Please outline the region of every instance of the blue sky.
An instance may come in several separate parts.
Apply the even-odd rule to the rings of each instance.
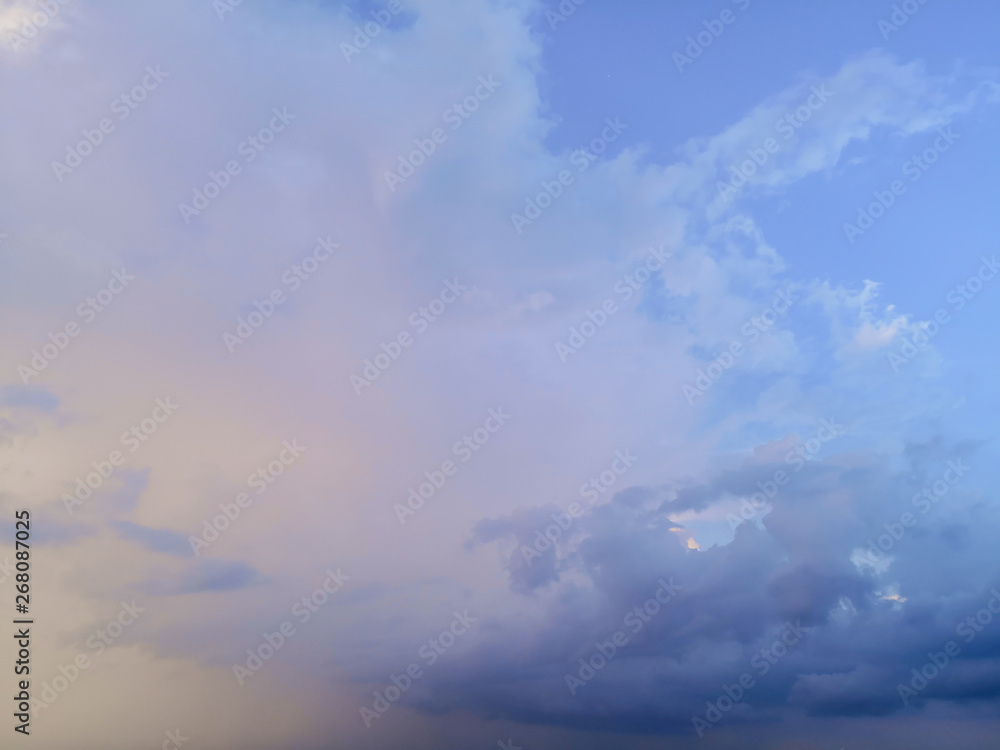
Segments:
[[[31,510],[39,628],[33,654],[32,731],[41,749],[158,746],[175,729],[202,748],[747,748],[994,748],[999,726],[1000,580],[997,576],[996,345],[1000,68],[995,41],[1000,9],[987,2],[907,1],[908,22],[886,36],[892,2],[562,3],[575,10],[553,28],[557,4],[535,0],[170,2],[16,0],[0,8],[0,97],[17,105],[0,112],[0,510],[0,592],[13,593],[13,511]],[[689,65],[674,58],[707,29],[722,31]],[[64,687],[60,677],[81,653],[93,662]],[[98,650],[90,636],[122,630]]]

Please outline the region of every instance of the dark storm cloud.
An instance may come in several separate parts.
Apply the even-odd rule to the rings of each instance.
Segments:
[[[989,589],[1000,581],[994,569],[996,511],[975,493],[956,486],[943,501],[921,514],[915,497],[959,457],[969,457],[972,443],[949,447],[933,441],[908,447],[905,467],[893,466],[880,456],[811,463],[773,498],[762,529],[752,522],[739,525],[732,543],[699,551],[685,549],[666,514],[682,510],[710,508],[728,496],[748,495],[779,466],[751,463],[676,492],[673,501],[662,502],[663,490],[629,488],[607,504],[590,509],[529,564],[522,553],[553,520],[557,507],[532,508],[476,525],[469,550],[496,541],[511,590],[535,607],[531,627],[516,618],[494,622],[493,632],[459,662],[441,667],[410,700],[425,711],[468,710],[519,721],[618,731],[692,731],[692,719],[747,671],[755,678],[743,704],[725,715],[721,723],[759,722],[795,712],[821,716],[873,716],[916,710],[929,699],[959,703],[996,696],[1000,685],[1000,621],[980,633],[907,708],[896,688],[950,640],[962,641],[955,628],[986,605]],[[578,674],[580,660],[623,628],[629,641],[573,696],[564,676]],[[672,576],[684,589],[634,636],[623,623],[630,612],[654,595],[659,579]],[[888,569],[854,563],[851,555],[880,537],[907,511],[916,519],[884,556]],[[752,660],[791,623],[805,635],[762,674]]]

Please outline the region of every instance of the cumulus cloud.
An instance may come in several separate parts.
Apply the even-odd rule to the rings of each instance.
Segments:
[[[100,727],[123,713],[168,726],[179,712],[205,746],[314,746],[335,734],[351,747],[394,747],[441,716],[624,732],[689,733],[692,719],[791,623],[805,634],[730,719],[755,724],[779,717],[885,715],[903,711],[894,686],[983,602],[992,585],[994,507],[968,482],[921,515],[911,499],[955,460],[977,461],[976,445],[911,438],[913,413],[943,407],[955,396],[917,370],[892,373],[884,354],[914,319],[865,278],[841,284],[795,272],[755,216],[751,198],[774,196],[816,175],[835,176],[878,138],[906,139],[954,122],[996,96],[990,80],[931,73],[926,65],[876,50],[789,82],[721,131],[692,139],[659,161],[641,146],[610,147],[521,235],[510,218],[563,169],[576,169],[573,151],[545,145],[555,123],[540,91],[541,41],[530,29],[536,3],[420,0],[348,61],[342,51],[364,14],[332,3],[243,3],[221,21],[208,3],[86,5],[32,41],[33,53],[0,56],[0,96],[18,102],[17,115],[0,116],[2,226],[19,250],[3,257],[0,340],[5,376],[0,394],[4,507],[32,507],[51,570],[39,579],[51,602],[40,679],[56,675],[126,596],[140,596],[147,613],[108,656],[106,673],[46,710],[71,718],[40,729],[53,749],[100,741]],[[366,733],[357,710],[449,623],[455,609],[471,611],[480,623],[400,701],[399,721]],[[996,635],[987,630],[923,697],[961,711],[968,700],[994,697]],[[672,576],[682,588],[576,696],[564,676]],[[244,690],[231,668],[287,619],[297,632]],[[628,446],[639,460],[597,504],[581,502],[579,487]],[[731,166],[773,136],[782,148],[727,201],[718,192]],[[293,609],[339,564],[353,577],[346,589],[301,622]],[[920,519],[877,568],[855,560],[907,510]],[[682,390],[735,342],[747,350],[693,405]],[[729,518],[779,470],[790,476],[759,519],[733,526]],[[117,451],[123,460],[70,517],[61,497]],[[392,509],[447,462],[458,468],[404,524]],[[439,127],[448,135],[396,190],[385,178]],[[831,416],[851,427],[849,436],[805,457],[789,458]],[[523,553],[573,500],[585,511],[530,562]],[[68,175],[52,170],[105,117],[115,126]],[[514,416],[464,460],[461,447],[498,406]],[[563,363],[555,349],[602,309],[605,322]],[[229,521],[204,555],[192,560],[190,540],[221,514]],[[500,84],[466,119],[447,118],[491,76]],[[153,67],[166,75],[134,108],[119,106]],[[392,360],[359,394],[351,383],[380,355]],[[326,236],[341,246],[311,271],[304,260]],[[807,106],[809,120],[786,140],[777,123]],[[432,304],[448,282],[469,288],[438,314]],[[97,310],[114,271],[136,277]],[[224,342],[256,313],[260,322],[233,352]],[[278,110],[286,127],[258,148],[248,141],[275,122]],[[41,350],[72,322],[79,331],[51,356]],[[294,463],[269,469],[293,439],[305,447]],[[152,424],[154,403],[169,395],[178,414]],[[668,253],[660,267],[632,285],[655,247]],[[20,3],[0,15],[4,30],[24,16]],[[138,747],[149,738],[131,724],[121,735]],[[786,314],[771,314],[780,293],[796,299]],[[139,672],[158,687],[136,693]]]

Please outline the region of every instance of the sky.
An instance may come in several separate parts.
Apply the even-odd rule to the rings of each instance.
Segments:
[[[11,626],[0,652],[10,697],[3,734],[43,750],[105,748],[523,750],[994,748],[1000,729],[1000,588],[995,321],[1000,311],[994,176],[1000,167],[1000,7],[981,0],[643,3],[588,0],[173,0],[0,0],[0,287],[0,601]]]

